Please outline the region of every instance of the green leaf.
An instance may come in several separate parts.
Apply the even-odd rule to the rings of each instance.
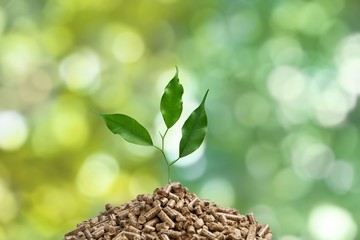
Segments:
[[[170,128],[177,122],[181,115],[183,107],[182,97],[184,90],[182,85],[180,84],[178,76],[178,70],[176,67],[176,71],[175,75],[165,88],[164,93],[161,99],[160,108],[164,121],[168,129]]]
[[[99,114],[105,122],[110,131],[114,133],[114,134],[118,134],[122,136],[128,142],[140,145],[148,146],[152,146],[153,144],[151,137],[148,131],[139,123],[134,119],[126,115],[122,114]]]
[[[193,111],[189,117],[185,122],[182,128],[182,138],[180,142],[179,153],[179,158],[186,156],[190,154],[199,148],[203,141],[207,131],[207,117],[205,109],[205,101],[209,90],[208,89],[201,103],[198,108]]]

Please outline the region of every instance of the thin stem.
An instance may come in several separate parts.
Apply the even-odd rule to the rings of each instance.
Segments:
[[[167,133],[169,129],[167,127],[167,129],[164,134],[163,136],[160,132],[161,140],[161,148],[154,145],[152,146],[155,148],[160,151],[163,156],[164,159],[166,163],[168,172],[168,182],[171,183],[171,166],[169,161],[168,160],[164,151],[164,140]]]
[[[167,129],[164,134],[165,135],[161,135],[160,133],[160,135],[162,139],[162,144],[161,142],[162,146],[161,144],[162,148],[161,148],[164,152],[164,140],[166,136],[166,135],[168,132],[169,128],[167,128]]]
[[[152,146],[161,152],[166,163],[166,165],[169,165],[169,163],[165,154],[163,150],[160,148],[154,145]]]
[[[172,161],[171,161],[169,165],[171,166],[175,164],[180,158],[179,156],[176,160]]]
[[[168,169],[168,182],[170,185],[171,181],[171,165],[169,164],[167,165]]]

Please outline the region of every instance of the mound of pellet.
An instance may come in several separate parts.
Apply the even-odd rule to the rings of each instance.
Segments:
[[[268,225],[258,223],[252,213],[247,214],[246,216],[242,215],[235,209],[221,207],[212,202],[207,200],[199,199],[195,194],[189,193],[187,188],[183,188],[180,183],[172,183],[164,187],[155,189],[153,194],[144,194],[138,195],[136,199],[122,205],[113,207],[109,203],[105,207],[105,211],[96,217],[78,224],[76,229],[66,234],[64,240],[128,240],[168,240],[172,239],[197,240],[215,239],[222,240],[228,239],[233,240],[272,240],[272,234]]]

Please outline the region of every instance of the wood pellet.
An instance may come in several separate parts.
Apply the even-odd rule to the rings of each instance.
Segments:
[[[250,213],[245,216],[240,214],[238,210],[219,206],[212,202],[198,198],[195,194],[189,193],[188,188],[182,187],[179,182],[175,182],[154,190],[153,194],[142,194],[130,202],[114,207],[110,204],[105,204],[105,211],[98,216],[78,224],[76,229],[69,232],[64,236],[64,240],[183,240],[204,240],[208,239],[223,240],[272,240],[272,234],[269,225],[257,223],[253,213]]]

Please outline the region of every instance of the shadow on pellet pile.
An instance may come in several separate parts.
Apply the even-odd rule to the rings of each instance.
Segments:
[[[245,216],[242,215],[235,209],[221,207],[210,201],[206,200],[200,199],[194,194],[189,193],[187,188],[183,188],[180,183],[172,183],[162,188],[155,189],[153,195],[147,194],[138,195],[136,199],[119,206],[113,207],[109,204],[105,205],[106,211],[96,217],[78,224],[77,229],[66,234],[64,240],[85,240],[89,239],[108,240],[145,240],[196,239],[203,240],[208,239],[253,240],[272,240],[272,234],[268,225],[258,223],[252,213]]]

